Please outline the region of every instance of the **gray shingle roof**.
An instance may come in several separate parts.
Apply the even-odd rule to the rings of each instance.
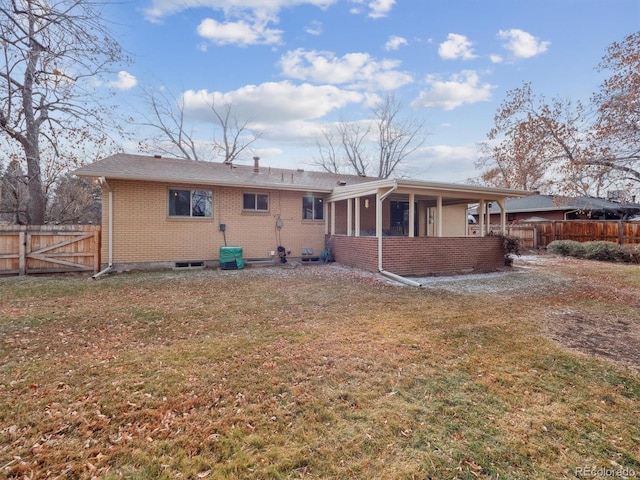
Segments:
[[[195,161],[183,159],[119,153],[80,168],[73,172],[76,176],[91,177],[104,177],[108,179],[119,179],[203,185],[223,185],[262,188],[270,188],[329,192],[339,185],[353,185],[379,179],[374,177],[362,177],[354,175],[341,175],[324,172],[274,168],[260,165],[259,171],[255,173],[253,165],[231,165],[220,163]]]
[[[518,213],[552,211],[564,211],[581,210],[590,211],[594,210],[598,211],[603,210],[619,210],[640,208],[640,205],[608,201],[604,199],[593,197],[567,197],[547,195],[530,195],[530,196],[519,198],[508,198],[506,201],[506,211],[509,213]],[[496,205],[492,205],[491,213],[499,213],[501,209]]]

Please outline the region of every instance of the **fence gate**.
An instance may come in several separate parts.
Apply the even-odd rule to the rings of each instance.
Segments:
[[[37,273],[97,272],[100,265],[100,227],[91,225],[37,226],[14,226],[0,226],[0,275],[23,275]]]

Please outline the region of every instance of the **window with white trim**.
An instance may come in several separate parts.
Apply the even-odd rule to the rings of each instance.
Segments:
[[[247,193],[243,193],[243,210],[250,211],[269,212],[269,194]]]
[[[303,220],[323,220],[324,218],[323,214],[324,198],[323,197],[311,194],[304,194],[302,201],[302,216]]]
[[[201,190],[179,189],[170,188],[168,191],[169,217],[198,217],[213,218],[213,198],[212,191],[206,190]]]

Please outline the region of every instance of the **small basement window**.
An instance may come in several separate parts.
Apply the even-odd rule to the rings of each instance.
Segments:
[[[191,262],[176,262],[175,264],[175,268],[177,269],[190,268],[203,268],[204,266],[204,261],[193,261]]]

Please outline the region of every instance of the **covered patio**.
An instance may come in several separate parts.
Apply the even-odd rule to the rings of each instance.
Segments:
[[[417,276],[491,271],[504,267],[504,251],[500,237],[488,236],[491,204],[500,208],[502,232],[506,230],[506,216],[505,199],[511,197],[521,197],[531,194],[527,191],[396,179],[388,179],[347,186],[337,186],[327,200],[328,206],[325,218],[325,233],[336,261],[343,264],[392,275]],[[470,204],[478,204],[480,230],[478,235],[469,237],[467,211]]]

